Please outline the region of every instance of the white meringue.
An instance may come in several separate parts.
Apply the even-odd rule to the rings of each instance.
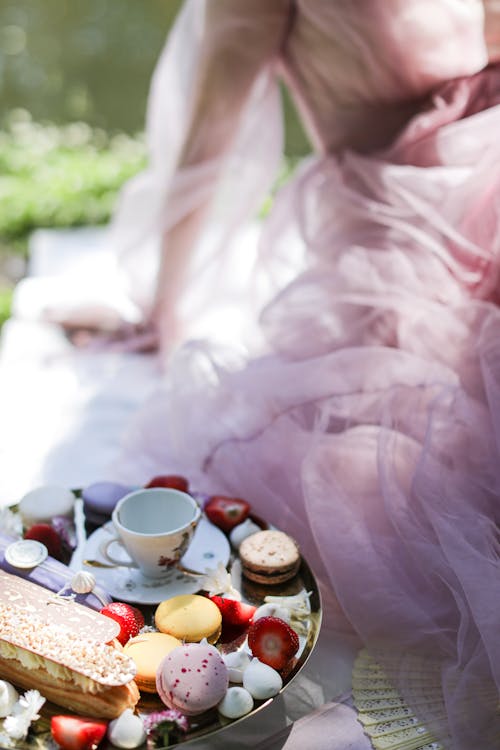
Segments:
[[[11,714],[14,706],[17,702],[19,698],[19,695],[12,684],[4,680],[0,680],[0,718],[4,718]]]
[[[266,603],[258,607],[253,616],[253,620],[254,622],[260,618],[270,616],[278,618],[289,624],[291,620],[290,610],[277,604],[271,603]]]
[[[128,708],[116,719],[109,723],[107,731],[107,736],[109,740],[114,746],[128,750],[138,747],[143,744],[146,740],[147,735],[141,718],[133,713],[132,709]]]
[[[246,519],[246,520],[234,527],[229,535],[230,541],[232,545],[235,549],[238,549],[244,539],[253,534],[262,530],[261,528],[250,519]]]
[[[225,654],[222,656],[228,670],[229,681],[235,683],[243,683],[243,674],[246,668],[249,666],[251,659],[249,655],[246,651],[239,650]]]
[[[91,592],[94,588],[96,584],[96,580],[92,573],[85,571],[81,570],[76,573],[73,577],[71,581],[71,587],[74,592],[78,594],[86,594]]]
[[[254,657],[244,672],[243,677],[243,687],[256,699],[266,699],[277,695],[281,689],[283,685],[282,679],[279,673],[271,667],[263,663],[258,658]]]
[[[230,719],[235,719],[245,715],[252,710],[254,703],[252,696],[245,688],[236,686],[228,688],[224,697],[218,705],[218,710],[221,715]]]

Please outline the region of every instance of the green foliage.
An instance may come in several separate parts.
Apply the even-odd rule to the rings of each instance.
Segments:
[[[0,328],[10,315],[10,310],[12,298],[12,290],[8,288],[0,288]]]
[[[17,113],[10,121],[6,130],[0,133],[0,202],[2,209],[0,216],[0,244],[9,243],[14,251],[35,227],[62,227],[103,223],[108,220],[114,206],[118,191],[125,181],[138,172],[145,164],[145,148],[142,138],[123,135],[110,136],[83,123],[77,123],[59,127],[33,123],[26,113]]]
[[[0,0],[0,122],[4,113],[19,108],[28,109],[37,122],[49,120],[60,124],[81,120],[104,130],[133,133],[144,127],[147,96],[151,75],[170,28],[184,0]]]
[[[82,123],[59,126],[34,123],[26,112],[18,111],[11,114],[6,127],[0,134],[0,279],[0,320],[0,327],[9,315],[12,293],[8,279],[9,274],[2,270],[11,256],[27,256],[28,236],[32,230],[41,227],[64,227],[101,224],[108,221],[113,210],[119,190],[126,181],[144,167],[146,160],[146,149],[142,137],[121,134],[113,136]]]

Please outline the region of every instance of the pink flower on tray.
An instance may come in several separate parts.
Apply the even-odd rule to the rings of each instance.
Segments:
[[[144,717],[143,722],[147,737],[148,748],[167,747],[172,742],[174,743],[180,739],[181,735],[186,733],[189,729],[188,717],[173,708],[159,712],[154,712]]]

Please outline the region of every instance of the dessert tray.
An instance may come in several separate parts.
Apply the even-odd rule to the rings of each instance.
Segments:
[[[217,527],[203,513],[190,546],[177,567],[170,568],[161,579],[146,579],[137,570],[117,564],[111,566],[102,553],[102,547],[113,532],[112,521],[107,521],[101,525],[91,524],[85,516],[80,490],[73,490],[76,497],[74,545],[71,556],[67,561],[68,580],[78,572],[89,572],[95,578],[96,586],[93,595],[99,597],[99,592],[105,592],[109,599],[128,603],[140,609],[144,617],[146,631],[153,631],[155,624],[154,615],[159,603],[172,597],[184,594],[207,593],[201,582],[203,577],[223,571],[230,575],[231,585],[240,593],[242,602],[259,607],[270,600],[275,603],[295,597],[302,601],[302,611],[296,629],[300,647],[285,669],[281,670],[282,687],[276,695],[286,691],[291,682],[301,671],[315,647],[321,625],[321,604],[318,584],[306,560],[300,555],[298,572],[283,583],[264,584],[254,582],[242,573],[242,565],[237,548],[231,543],[229,534]],[[255,699],[252,710],[239,718],[227,719],[214,708],[198,715],[188,717],[187,728],[171,737],[168,742],[168,748],[176,747],[199,738],[208,737],[240,722],[249,722],[274,700],[275,696],[262,700]],[[72,714],[70,710],[46,701],[40,711],[40,718],[33,722],[26,738],[11,741],[10,747],[16,750],[56,750],[59,746],[51,736],[50,717],[60,714]],[[224,633],[224,628],[216,647],[221,655],[248,649],[246,630]],[[142,693],[135,712],[142,718],[167,709],[158,696],[151,693]],[[99,750],[113,750],[115,746],[105,736],[99,744]],[[152,744],[150,739],[139,746],[140,750],[167,747],[159,743]],[[0,562],[8,556],[1,544],[5,528],[0,528]],[[269,529],[268,525],[260,518],[249,516],[262,529]],[[19,506],[12,506],[10,510],[16,516]],[[292,618],[291,627],[296,627]]]

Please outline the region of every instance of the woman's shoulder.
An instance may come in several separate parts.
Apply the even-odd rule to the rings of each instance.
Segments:
[[[333,0],[295,0],[295,14],[282,51],[284,76],[294,93],[305,120],[320,132],[319,141],[327,141],[328,150],[343,145],[341,136],[331,135],[335,130],[356,129],[356,118],[377,119],[381,108],[389,108],[421,99],[435,87],[450,79],[476,73],[487,64],[483,6],[479,0],[464,0],[453,2],[446,0]],[[400,113],[404,121],[407,111]],[[398,127],[399,118],[395,116],[394,121]]]
[[[332,71],[332,63],[339,63],[335,75],[351,79],[353,88],[362,96],[368,96],[373,84],[378,93],[383,85],[389,95],[410,89],[412,93],[420,93],[431,85],[447,79],[475,73],[486,64],[485,15],[482,3],[478,0],[463,0],[451,3],[447,0],[338,0],[295,0],[295,16],[286,42],[286,57],[299,67],[311,64],[317,67],[322,63]],[[495,20],[493,3],[489,2],[490,19]],[[496,12],[497,25],[500,11]]]

